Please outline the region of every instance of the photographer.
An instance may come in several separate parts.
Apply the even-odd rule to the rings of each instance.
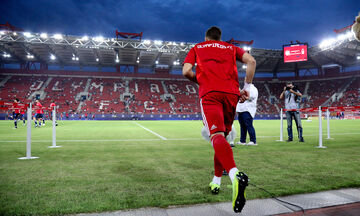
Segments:
[[[280,98],[281,99],[285,98],[285,109],[300,109],[299,105],[302,94],[300,92],[291,82],[288,82],[284,88],[283,92],[281,93]],[[301,120],[299,111],[286,111],[287,124],[288,138],[287,142],[289,142],[293,141],[292,124],[292,118],[294,118],[297,127],[299,142],[304,142],[304,139],[302,135],[303,130],[302,129]]]

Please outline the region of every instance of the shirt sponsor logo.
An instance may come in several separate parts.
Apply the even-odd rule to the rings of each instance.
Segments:
[[[213,44],[209,44],[197,45],[197,48],[211,48],[209,47],[224,49],[231,49],[232,51],[233,47],[231,46],[227,46],[217,43],[211,43]]]

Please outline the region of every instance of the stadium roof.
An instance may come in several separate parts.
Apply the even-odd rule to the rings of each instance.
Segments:
[[[110,67],[118,65],[137,65],[140,67],[154,67],[157,65],[163,65],[172,68],[181,68],[181,63],[184,59],[187,53],[196,43],[184,43],[165,41],[160,41],[124,39],[97,37],[63,35],[59,34],[50,35],[43,33],[36,33],[9,31],[0,31],[0,55],[1,63],[24,63],[30,61],[41,62],[49,65],[72,66],[81,66]],[[337,64],[343,66],[348,66],[359,64],[360,46],[360,42],[356,41],[350,33],[339,35],[337,39],[333,39],[326,41],[322,44],[308,49],[308,62],[286,63],[283,62],[282,50],[274,50],[253,48],[249,51],[257,59],[257,71],[274,73],[284,71],[293,71],[301,69],[319,68],[324,65],[333,64]],[[238,69],[243,70],[241,64]]]

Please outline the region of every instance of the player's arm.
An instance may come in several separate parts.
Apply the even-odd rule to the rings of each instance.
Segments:
[[[250,93],[250,86],[252,83],[255,72],[256,66],[256,60],[248,53],[241,50],[240,51],[244,52],[242,56],[241,57],[241,61],[247,65],[246,71],[246,75],[245,79],[244,86],[243,90],[241,91],[240,102],[244,102],[244,101],[249,99]]]
[[[196,76],[196,74],[192,71],[193,65],[189,63],[184,63],[182,72],[185,77],[191,81],[196,83],[198,84]]]
[[[255,72],[256,66],[256,61],[249,53],[245,52],[242,57],[242,62],[246,64],[247,65],[246,72],[245,83],[249,83],[248,84],[252,83]]]

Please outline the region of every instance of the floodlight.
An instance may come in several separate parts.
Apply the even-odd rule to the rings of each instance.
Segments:
[[[184,46],[184,42],[181,42],[180,45],[183,46]]]
[[[163,42],[160,40],[155,40],[154,43],[156,45],[162,45]]]
[[[12,33],[14,34],[12,35],[17,36],[17,33],[15,32]]]
[[[5,31],[0,31],[0,35],[4,35],[5,33]]]
[[[51,53],[50,58],[51,60],[55,60],[56,58],[56,56],[52,54]]]
[[[346,33],[346,37],[350,39],[351,37],[352,39],[353,35],[351,31],[349,31]]]
[[[97,42],[103,42],[104,40],[103,36],[96,36],[98,37],[94,37],[93,40]]]
[[[32,36],[30,32],[25,32],[22,34],[26,37],[31,37]]]
[[[48,37],[47,33],[42,33],[41,32],[40,37],[44,39],[48,38]]]
[[[144,42],[142,42],[146,45],[148,45],[152,42],[149,40],[144,40]]]
[[[28,60],[29,59],[33,59],[35,57],[29,53],[27,55]]]
[[[160,62],[157,60],[156,59],[155,64],[158,64]]]
[[[5,58],[10,58],[11,56],[11,55],[5,52],[3,54],[4,59]]]
[[[243,65],[242,68],[245,69],[247,68],[247,65]]]
[[[137,60],[136,63],[139,63],[139,60]]]
[[[346,39],[347,36],[345,34],[341,34],[336,38],[341,41]]]
[[[357,60],[360,60],[360,54],[358,57],[357,55]]]
[[[53,38],[59,40],[63,39],[62,35],[60,34],[55,34],[54,33]]]
[[[96,62],[99,62],[99,58],[96,58]]]
[[[81,39],[81,41],[87,41],[89,39],[88,36],[83,36]]]

